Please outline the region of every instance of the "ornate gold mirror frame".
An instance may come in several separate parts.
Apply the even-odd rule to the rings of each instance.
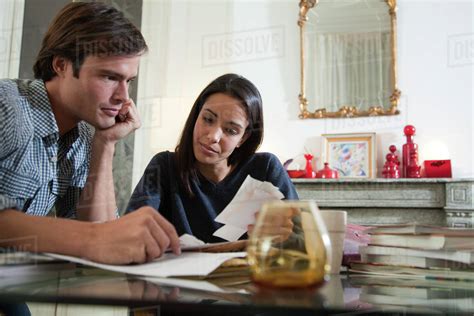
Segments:
[[[347,118],[352,117],[375,116],[396,115],[400,113],[397,107],[401,93],[397,86],[397,73],[396,40],[397,36],[396,29],[396,0],[383,0],[387,3],[391,22],[391,73],[391,79],[392,93],[390,97],[390,107],[385,109],[383,105],[370,106],[368,110],[363,110],[351,105],[343,106],[336,112],[327,111],[325,108],[317,109],[313,112],[308,111],[308,101],[306,97],[305,91],[305,25],[308,20],[307,14],[309,10],[317,5],[320,0],[300,0],[299,6],[300,10],[299,15],[298,25],[300,29],[300,81],[301,88],[299,98],[300,113],[299,118],[303,119],[314,118],[312,119],[327,118]]]

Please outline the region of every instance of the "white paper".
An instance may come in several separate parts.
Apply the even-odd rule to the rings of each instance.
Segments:
[[[56,258],[112,271],[142,276],[155,277],[182,276],[206,276],[218,267],[224,262],[230,259],[240,257],[245,257],[246,252],[216,253],[192,252],[185,252],[180,255],[176,255],[171,253],[166,253],[154,261],[148,263],[132,265],[116,265],[102,264],[79,258],[70,256],[48,253],[46,255]]]
[[[247,229],[243,229],[232,225],[224,225],[213,233],[213,236],[219,237],[226,240],[231,241],[235,241],[237,240],[243,235],[247,232]]]
[[[213,235],[231,241],[238,240],[247,230],[247,226],[255,222],[255,213],[260,210],[263,204],[268,201],[284,199],[284,195],[272,183],[260,181],[253,178],[249,175],[245,180],[233,199],[227,206],[215,219],[215,221],[226,225],[216,231]],[[231,227],[227,227],[227,225],[231,225]]]
[[[181,249],[186,248],[197,247],[206,245],[206,243],[192,235],[186,234],[184,234],[179,237],[180,245],[180,247]]]

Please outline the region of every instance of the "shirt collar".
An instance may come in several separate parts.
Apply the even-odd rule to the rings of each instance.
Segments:
[[[28,89],[28,97],[30,102],[32,106],[32,111],[34,118],[33,120],[36,134],[43,138],[44,137],[55,133],[59,136],[59,131],[56,120],[54,116],[49,98],[47,94],[45,85],[42,80],[33,80]]]

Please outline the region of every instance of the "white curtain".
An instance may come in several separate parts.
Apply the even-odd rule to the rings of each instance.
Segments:
[[[387,104],[391,93],[390,76],[390,32],[368,32],[366,33],[337,33],[311,34],[307,40],[308,44],[308,63],[307,74],[310,85],[306,87],[308,98],[312,107],[317,108],[327,108],[335,111],[342,106],[357,106],[361,109],[366,109],[371,106]]]
[[[24,5],[24,0],[1,0],[0,5],[0,78],[14,78],[18,77],[21,48],[22,29]]]

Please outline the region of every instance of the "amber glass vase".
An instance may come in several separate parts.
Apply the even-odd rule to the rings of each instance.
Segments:
[[[321,284],[330,270],[330,243],[329,236],[316,204],[311,201],[277,201],[264,204],[258,215],[254,228],[249,237],[247,251],[252,280],[256,283],[263,286],[289,288],[309,287]]]

